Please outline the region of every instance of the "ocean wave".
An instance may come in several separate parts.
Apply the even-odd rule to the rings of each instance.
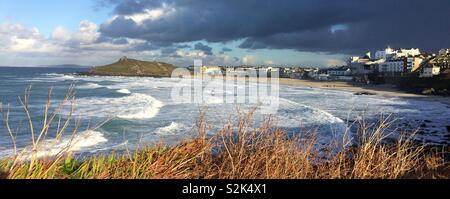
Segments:
[[[288,126],[296,125],[301,122],[312,124],[328,123],[333,124],[339,124],[339,126],[345,123],[343,120],[326,111],[316,107],[313,107],[298,103],[284,98],[280,98],[280,107],[279,114],[276,116],[280,118],[281,125]],[[291,122],[296,121],[296,124]],[[301,112],[303,114],[297,114]]]
[[[62,80],[71,80],[75,79],[75,76],[71,75],[64,75],[60,76],[55,77]]]
[[[76,79],[77,78],[73,75],[65,74],[51,73],[47,73],[49,74],[44,74],[44,76],[38,77],[31,79],[26,81],[33,82],[54,82],[67,81],[72,80],[72,81]]]
[[[95,83],[87,83],[76,87],[78,89],[93,89],[105,87]]]
[[[160,109],[163,105],[163,103],[149,95],[137,93],[130,94],[131,95],[119,98],[101,98],[97,97],[93,98],[81,98],[76,100],[75,109],[74,115],[85,117],[99,117],[101,118],[116,117],[124,119],[149,119],[154,117],[158,114]]]
[[[30,160],[33,156],[37,158],[48,157],[54,156],[66,152],[81,152],[95,146],[108,141],[101,132],[96,131],[92,130],[88,130],[79,133],[75,135],[68,138],[60,139],[52,139],[46,140],[39,144],[34,155],[32,152],[33,147],[31,146],[25,147],[24,149],[18,150],[18,159],[23,160]],[[13,155],[11,152],[9,155]]]
[[[47,76],[59,76],[62,74],[54,73],[47,73],[43,75]]]
[[[280,101],[280,108],[277,113],[274,117],[276,122],[275,125],[281,128],[292,129],[292,133],[297,133],[302,130],[307,129],[307,131],[316,129],[316,133],[320,136],[317,137],[317,142],[321,144],[329,144],[335,141],[340,141],[336,144],[345,144],[340,142],[342,141],[352,140],[351,131],[348,127],[345,121],[325,110],[315,107],[309,106],[295,102],[281,98]]]
[[[126,94],[131,94],[131,91],[127,89],[121,89],[116,91],[119,93]]]
[[[183,129],[184,129],[185,126],[181,124],[175,122],[171,122],[171,124],[167,126],[159,128],[154,132],[157,134],[169,134],[177,132]]]
[[[159,80],[157,79],[144,77],[140,78],[136,78],[128,77],[130,78],[125,78],[120,81],[114,81],[118,83],[109,86],[106,88],[113,89],[124,89],[124,88],[128,89],[132,88],[147,89],[162,89],[166,88],[183,87],[187,87],[191,86],[191,85],[187,83],[182,84],[184,83],[175,82],[170,79],[165,79]]]

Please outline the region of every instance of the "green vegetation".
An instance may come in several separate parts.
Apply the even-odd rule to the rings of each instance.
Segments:
[[[113,76],[140,76],[163,77],[170,77],[173,71],[176,67],[170,64],[159,62],[153,62],[143,61],[132,59],[126,58],[128,57],[124,57],[115,63],[108,65],[96,67],[90,70],[87,74],[88,75]]]
[[[450,175],[450,163],[446,161],[442,152],[432,152],[425,150],[425,147],[415,145],[408,139],[400,139],[390,144],[382,143],[383,133],[386,123],[381,123],[377,129],[371,132],[361,132],[358,147],[329,146],[319,149],[313,134],[288,138],[285,133],[274,128],[268,120],[257,128],[252,128],[251,113],[242,115],[237,122],[227,124],[213,138],[207,138],[204,133],[208,125],[201,118],[198,123],[198,137],[173,147],[169,147],[162,145],[142,148],[131,153],[127,152],[119,154],[102,155],[80,159],[74,158],[71,153],[64,152],[54,157],[18,162],[14,157],[0,161],[0,177],[11,179],[387,179],[410,178],[441,178],[448,179]]]
[[[347,132],[343,132],[344,138],[328,145],[319,144],[314,129],[309,129],[305,132],[300,132],[295,136],[289,136],[273,124],[273,120],[269,117],[258,126],[254,125],[253,117],[254,109],[247,113],[237,112],[237,117],[225,123],[222,128],[212,137],[207,137],[206,132],[211,126],[206,122],[204,114],[200,114],[194,130],[199,134],[195,138],[171,147],[161,144],[154,146],[144,146],[132,152],[127,150],[123,152],[89,157],[76,157],[70,149],[72,141],[58,153],[52,156],[40,158],[35,154],[41,153],[39,145],[47,139],[53,121],[60,127],[56,131],[57,137],[61,138],[72,117],[57,119],[61,105],[70,103],[73,111],[74,90],[70,87],[67,97],[57,106],[51,104],[51,90],[48,95],[48,101],[44,108],[44,120],[30,134],[33,139],[32,150],[21,152],[14,147],[15,155],[0,161],[0,178],[13,179],[387,179],[410,178],[450,178],[450,163],[447,158],[448,148],[437,150],[413,142],[412,135],[404,135],[389,143],[384,141],[392,120],[388,117],[375,124],[368,124],[361,120],[350,124],[359,127],[354,145],[348,140]],[[3,118],[14,144],[16,137],[9,124],[9,111],[5,111]],[[29,89],[21,101],[25,112],[29,113],[28,109]],[[28,116],[29,125],[33,130],[33,121]],[[76,130],[71,135],[76,138]]]

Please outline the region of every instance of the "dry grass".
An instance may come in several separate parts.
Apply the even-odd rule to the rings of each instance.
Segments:
[[[69,179],[222,179],[387,179],[410,178],[450,178],[449,162],[444,158],[446,151],[437,151],[429,150],[424,146],[419,146],[406,136],[402,136],[394,142],[388,143],[384,142],[385,132],[389,125],[388,119],[383,119],[377,124],[377,128],[368,128],[363,122],[359,123],[359,129],[356,146],[336,144],[320,147],[313,133],[299,134],[293,137],[289,137],[281,130],[273,127],[272,122],[269,118],[256,128],[253,124],[253,110],[248,113],[239,113],[236,122],[229,122],[213,137],[207,137],[205,133],[208,127],[201,113],[197,125],[198,137],[173,147],[167,147],[163,145],[142,148],[131,153],[123,153],[81,158],[74,158],[70,151],[63,151],[54,156],[42,159],[32,156],[31,160],[23,161],[16,156],[0,161],[0,178],[19,179],[52,179],[56,178]]]

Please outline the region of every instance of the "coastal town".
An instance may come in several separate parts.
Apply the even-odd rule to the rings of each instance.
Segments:
[[[270,74],[274,72],[278,73],[280,78],[300,79],[322,81],[339,81],[363,84],[381,84],[388,83],[402,86],[406,81],[411,86],[416,85],[421,88],[428,88],[432,90],[422,92],[436,92],[434,87],[437,85],[438,89],[448,95],[448,81],[450,81],[450,49],[443,49],[436,53],[427,53],[423,52],[418,48],[405,48],[393,49],[389,47],[385,49],[376,51],[375,53],[369,52],[363,56],[354,56],[349,58],[346,65],[340,66],[335,66],[324,68],[314,67],[292,66],[288,67],[280,66],[204,66],[200,68],[201,73],[213,76],[222,75],[235,75],[258,74],[262,71]],[[194,70],[193,66],[188,68]]]

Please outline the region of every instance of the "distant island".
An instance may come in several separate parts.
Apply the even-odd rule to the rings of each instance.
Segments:
[[[126,57],[121,57],[117,62],[108,65],[95,67],[91,69],[87,72],[81,74],[87,75],[110,76],[138,76],[159,77],[170,77],[172,73],[176,68],[174,65],[166,63],[161,62],[139,61],[141,60],[131,59]]]

